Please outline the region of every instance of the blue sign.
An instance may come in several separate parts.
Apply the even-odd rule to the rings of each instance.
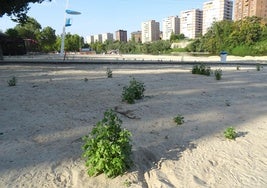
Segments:
[[[67,9],[66,12],[68,14],[74,15],[78,15],[82,13],[77,11]]]

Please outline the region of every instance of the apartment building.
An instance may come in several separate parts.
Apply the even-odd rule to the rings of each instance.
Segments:
[[[232,20],[233,14],[233,1],[229,0],[210,0],[212,1],[208,1],[203,4],[203,21],[202,34],[204,35],[212,25],[215,21],[216,22],[224,20]]]
[[[202,22],[203,16],[203,11],[198,9],[191,9],[193,10],[182,11],[180,14],[180,33],[184,34],[185,36],[186,37],[192,39],[196,38],[202,35],[202,26],[203,20]]]
[[[95,35],[93,36],[94,42],[98,42],[102,43],[102,35],[100,34]]]
[[[119,30],[115,32],[116,34],[116,40],[123,42],[127,42],[127,31],[125,30]]]
[[[180,18],[177,16],[172,16],[168,17],[164,19],[163,18],[162,26],[162,30],[163,34],[162,36],[162,40],[170,40],[170,38],[172,33],[176,34],[180,34]]]
[[[115,40],[114,39],[114,37],[112,33],[106,33],[102,34],[102,41],[104,42],[108,40],[111,41]]]
[[[150,21],[142,22],[141,26],[142,38],[142,43],[151,42],[156,41],[160,39],[160,26],[159,22],[157,22],[154,20],[148,20]]]
[[[93,43],[94,41],[94,36],[92,34],[91,36],[87,36],[86,38],[86,42],[89,44]]]
[[[240,20],[246,17],[256,16],[262,18],[263,18],[264,21],[267,22],[267,0],[235,0],[235,14],[234,19],[235,21]]]
[[[135,31],[137,32],[132,32],[131,35],[131,40],[136,41],[134,42],[140,43],[142,40],[142,32],[140,31]]]

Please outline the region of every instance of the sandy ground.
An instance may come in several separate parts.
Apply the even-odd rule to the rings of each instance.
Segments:
[[[223,72],[222,80],[216,81],[213,76],[192,75],[190,71],[193,66],[169,65],[30,65],[0,65],[0,187],[23,187],[27,188],[34,187],[68,187],[81,188],[126,187],[126,181],[133,187],[165,188],[224,187],[244,187],[263,188],[267,186],[267,73],[264,69],[258,72],[254,66],[241,66],[241,70],[237,71],[235,66],[212,67],[212,69],[221,68]],[[111,108],[123,112],[128,112],[128,117],[119,113],[119,117],[123,122],[123,126],[132,132],[133,156],[135,165],[125,175],[112,179],[107,179],[103,174],[96,177],[89,177],[86,173],[85,161],[81,157],[82,136],[86,135],[98,121],[102,119],[104,111]],[[121,95],[123,86],[128,85],[132,76],[146,84],[145,98],[131,105],[121,102]],[[228,126],[234,126],[239,136],[234,141],[224,138],[223,132]],[[184,115],[185,123],[178,127],[172,120],[178,114]],[[9,87],[7,82],[12,76],[16,76],[18,80],[17,86]],[[106,78],[106,67],[112,68],[113,78]],[[86,83],[83,78],[89,78]]]

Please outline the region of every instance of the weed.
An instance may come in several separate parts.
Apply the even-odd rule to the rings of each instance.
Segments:
[[[107,68],[106,73],[108,78],[112,78],[112,70],[109,68]]]
[[[87,82],[88,82],[88,78],[84,78],[84,81]]]
[[[107,110],[104,114],[104,118],[96,124],[92,130],[89,135],[83,137],[84,145],[82,146],[83,152],[82,156],[86,159],[86,166],[89,168],[87,172],[89,176],[94,176],[103,173],[112,178],[122,174],[132,165],[132,161],[130,157],[131,153],[132,146],[130,142],[131,133],[127,130],[121,128],[122,121],[118,117],[113,110]]]
[[[240,66],[238,65],[236,68],[236,70],[240,70]]]
[[[215,77],[216,80],[221,80],[222,74],[222,70],[221,69],[217,69],[214,71]]]
[[[7,81],[9,82],[7,82],[9,86],[16,86],[17,82],[17,80],[15,76],[14,76],[9,80]]]
[[[224,134],[225,138],[231,139],[235,139],[237,136],[237,134],[234,128],[233,127],[229,127],[225,129],[227,130],[224,131]]]
[[[179,114],[177,116],[173,118],[174,122],[178,125],[182,125],[184,122],[184,117]]]
[[[145,89],[144,83],[140,82],[138,82],[134,77],[130,82],[129,86],[124,86],[123,88],[122,97],[122,101],[125,101],[130,104],[133,104],[135,101],[136,100],[140,99],[144,97],[144,93]]]
[[[210,67],[207,67],[203,64],[199,64],[201,65],[194,65],[192,70],[192,74],[198,74],[203,75],[210,76],[211,72],[211,71]]]
[[[126,187],[130,187],[132,183],[133,182],[128,181],[130,180],[125,180],[124,184]]]

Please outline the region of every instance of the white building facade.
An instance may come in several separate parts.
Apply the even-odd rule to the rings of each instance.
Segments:
[[[109,41],[113,41],[114,39],[114,35],[111,33],[106,33],[102,34],[102,42]]]
[[[98,35],[94,35],[94,42],[98,42],[102,43],[102,34],[96,34]]]
[[[94,41],[94,36],[92,34],[91,36],[87,36],[86,38],[86,42],[89,44],[93,43]]]
[[[165,18],[162,23],[162,30],[163,34],[162,36],[162,40],[170,40],[171,35],[172,33],[175,34],[180,34],[180,20],[178,16],[172,16]]]
[[[180,33],[186,35],[184,36],[190,39],[194,39],[201,36],[202,34],[202,26],[203,20],[202,22],[203,16],[203,11],[198,9],[194,9],[192,10],[182,11],[180,15]]]
[[[232,20],[233,12],[233,1],[227,0],[210,0],[212,1],[205,2],[203,5],[203,26],[202,30],[203,34],[204,35],[212,25],[215,21],[216,22],[224,20]]]
[[[142,38],[142,43],[151,42],[156,41],[160,39],[160,26],[159,22],[157,22],[154,20],[149,20],[151,21],[144,22],[143,21],[141,26]]]

